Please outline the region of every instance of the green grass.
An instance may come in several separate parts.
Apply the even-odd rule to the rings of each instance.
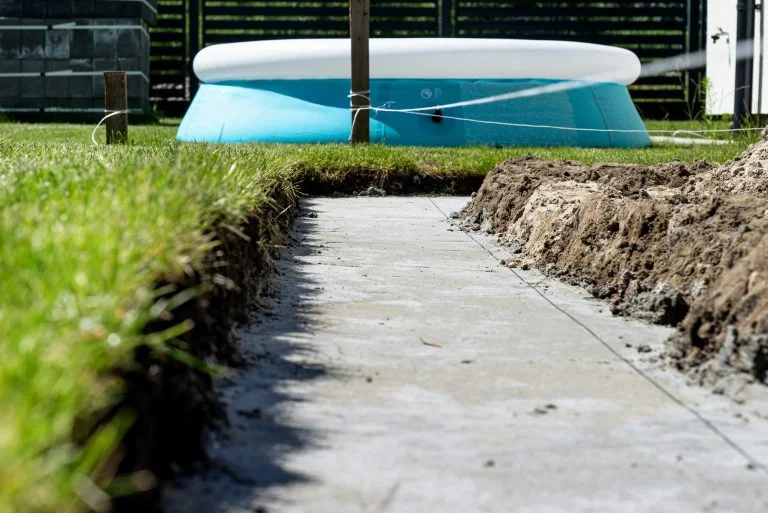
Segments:
[[[108,369],[130,362],[135,346],[148,343],[162,350],[165,341],[162,336],[147,337],[141,334],[147,322],[162,313],[156,309],[154,283],[200,265],[212,244],[205,234],[215,223],[241,224],[247,216],[269,207],[277,188],[297,195],[294,185],[310,173],[319,178],[339,180],[348,172],[379,174],[383,173],[484,174],[504,159],[531,154],[547,159],[564,158],[591,162],[631,162],[644,164],[701,159],[722,163],[746,148],[747,140],[724,146],[684,147],[662,146],[638,150],[491,148],[448,149],[334,145],[318,146],[212,146],[175,144],[173,126],[131,127],[131,145],[109,148],[90,145],[90,127],[73,125],[21,125],[0,123],[0,355],[0,459],[0,513],[15,511],[61,511],[70,507],[131,421],[127,415],[105,428],[82,450],[69,444],[77,414],[117,402],[120,396],[120,383],[105,380]]]
[[[692,138],[701,137],[710,139],[727,140],[736,141],[740,143],[747,143],[755,141],[764,127],[758,123],[756,119],[749,119],[743,126],[743,131],[737,132],[728,132],[732,127],[732,123],[731,119],[706,118],[702,120],[658,121],[647,121],[646,125],[649,130],[680,131],[680,137],[685,137]],[[683,132],[707,131],[707,130],[715,132],[692,134],[687,134]],[[661,135],[668,136],[673,134],[661,133],[652,133],[652,135]]]

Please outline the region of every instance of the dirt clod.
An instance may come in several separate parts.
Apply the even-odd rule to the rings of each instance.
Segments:
[[[371,186],[359,193],[359,196],[380,197],[386,196],[387,192],[383,189],[375,186]]]
[[[742,373],[765,383],[768,375],[768,140],[763,140],[733,161],[717,166],[700,161],[689,164],[676,162],[655,166],[604,164],[591,166],[571,161],[547,162],[531,157],[506,161],[489,174],[475,198],[460,215],[463,229],[487,232],[499,237],[502,243],[518,251],[506,264],[524,269],[535,267],[550,275],[584,287],[597,297],[611,301],[613,313],[637,317],[655,323],[679,327],[679,333],[669,341],[666,356],[702,383],[712,387],[730,373]]]

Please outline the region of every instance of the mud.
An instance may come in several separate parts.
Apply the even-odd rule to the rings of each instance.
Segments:
[[[719,167],[698,161],[692,164],[672,163],[652,167],[607,164],[590,166],[570,161],[545,162],[531,157],[506,161],[489,174],[475,198],[460,215],[464,228],[492,233],[518,253],[507,264],[524,268],[536,267],[548,274],[585,287],[596,297],[610,300],[616,313],[680,328],[677,335],[668,342],[667,357],[701,384],[726,394],[746,383],[768,381],[768,153],[768,141],[763,140],[736,159]]]
[[[429,194],[454,195],[470,195],[482,185],[484,176],[478,174],[456,173],[436,174],[422,173],[409,169],[373,173],[369,170],[349,170],[336,176],[323,174],[316,171],[305,173],[300,185],[303,193],[310,196],[375,196]]]

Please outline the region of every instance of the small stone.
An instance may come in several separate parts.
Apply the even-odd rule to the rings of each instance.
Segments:
[[[380,188],[373,186],[369,186],[366,190],[359,193],[359,196],[363,196],[378,197],[386,196],[386,191]]]
[[[495,467],[495,461],[493,460],[489,460],[485,462],[484,466],[487,468],[491,468]]]
[[[262,412],[260,408],[253,408],[255,409],[245,410],[239,410],[237,413],[242,416],[255,419],[260,419],[262,416]]]

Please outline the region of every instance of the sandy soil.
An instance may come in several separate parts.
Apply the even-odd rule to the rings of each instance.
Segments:
[[[699,383],[735,397],[748,383],[768,381],[768,153],[768,138],[750,148],[741,157],[718,167],[700,161],[693,164],[672,163],[651,167],[631,165],[586,165],[569,161],[546,162],[531,158],[511,160],[499,165],[487,178],[469,206],[460,214],[464,228],[495,234],[518,254],[508,265],[541,269],[549,274],[586,287],[595,296],[611,300],[614,312],[680,328],[669,342],[667,356],[674,364],[688,372]]]

